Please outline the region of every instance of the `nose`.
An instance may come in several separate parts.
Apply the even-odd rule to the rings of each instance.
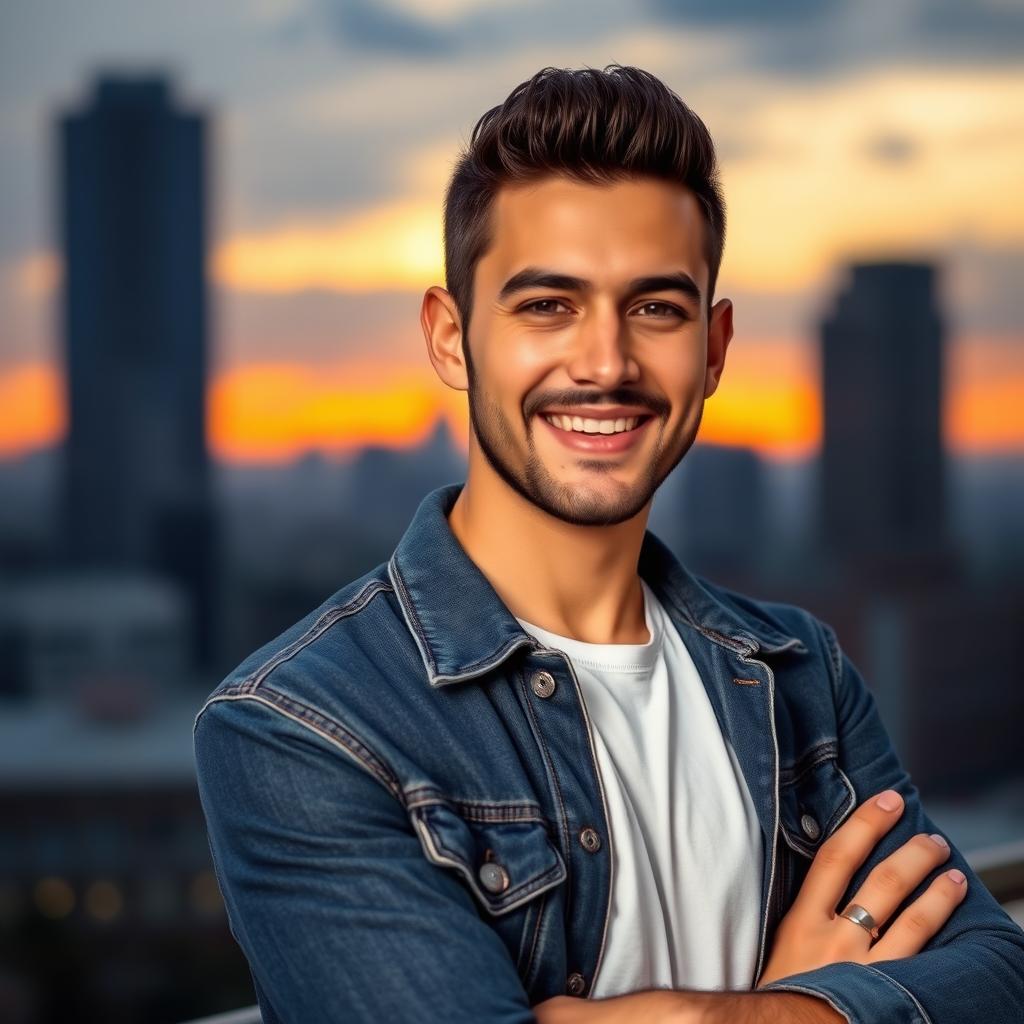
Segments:
[[[591,309],[581,320],[567,366],[567,372],[578,384],[592,384],[607,391],[625,382],[637,380],[639,373],[639,367],[632,353],[630,333],[616,310],[612,308],[603,310]]]

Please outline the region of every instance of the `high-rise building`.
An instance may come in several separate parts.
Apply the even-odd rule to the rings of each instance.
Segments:
[[[763,567],[767,536],[766,492],[764,467],[758,453],[746,447],[699,442],[694,444],[674,471],[672,483],[656,498],[649,521],[650,528],[678,554],[690,568],[719,582],[738,588],[751,583]]]
[[[862,571],[892,573],[930,571],[945,563],[947,551],[947,511],[941,417],[944,331],[936,294],[936,269],[928,263],[883,262],[857,264],[821,327],[824,412],[824,439],[820,470],[823,543],[840,562]]]
[[[205,389],[207,373],[207,289],[205,273],[207,238],[205,116],[177,108],[162,77],[100,74],[88,102],[59,119],[59,220],[64,267],[61,311],[69,411],[60,524],[64,559],[74,565],[145,568],[165,572],[184,584],[194,603],[195,655],[202,662],[210,656],[213,630],[216,545],[205,427]]]

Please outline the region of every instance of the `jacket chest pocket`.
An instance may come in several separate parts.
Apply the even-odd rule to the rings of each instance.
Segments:
[[[806,876],[812,860],[820,846],[848,817],[856,804],[856,794],[848,778],[838,766],[834,744],[826,744],[801,759],[794,768],[781,770],[779,792],[779,822],[782,841],[779,845],[779,876],[775,909],[780,918],[792,904]]]
[[[792,849],[807,859],[812,859],[823,842],[837,829],[853,810],[856,800],[856,794],[847,776],[838,766],[834,744],[826,744],[804,757],[793,769],[781,770],[779,791],[780,811],[780,826],[784,840]]]
[[[518,820],[490,820],[500,808],[490,805],[459,805],[459,812],[446,803],[430,803],[411,808],[410,815],[426,857],[439,867],[454,871],[470,891],[482,917],[503,939],[523,981],[529,986],[531,969],[535,963],[541,918],[546,902],[544,896],[567,879],[567,869],[561,854],[550,837],[541,813]]]

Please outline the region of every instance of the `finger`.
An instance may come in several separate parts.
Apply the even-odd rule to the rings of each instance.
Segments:
[[[920,834],[914,836],[893,853],[874,866],[851,900],[868,910],[878,926],[884,925],[903,902],[929,874],[949,857],[950,850],[948,844],[943,837]]]
[[[946,922],[954,910],[965,897],[967,892],[967,883],[964,874],[956,869],[950,869],[935,879],[924,893],[894,919],[883,936],[871,947],[869,960],[873,961],[906,957],[918,953]]]
[[[881,837],[893,827],[899,818],[904,805],[901,796],[893,790],[887,790],[866,801],[856,809],[849,819],[826,840],[817,851],[794,903],[802,912],[810,912],[831,919],[856,870],[866,859]]]

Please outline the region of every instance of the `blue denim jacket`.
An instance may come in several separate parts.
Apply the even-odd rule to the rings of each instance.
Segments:
[[[606,948],[613,842],[587,713],[571,662],[525,632],[451,532],[446,517],[463,485],[455,482],[426,495],[389,561],[344,587],[288,630],[249,656],[217,686],[197,715],[194,736],[199,788],[216,872],[233,934],[249,962],[264,1022],[530,1022],[532,1005],[558,994],[588,996]],[[916,833],[937,831],[895,754],[864,682],[827,625],[794,605],[756,601],[691,574],[649,530],[637,568],[664,605],[695,660],[723,731],[736,751],[764,833],[760,922],[759,978],[778,922],[791,904],[817,848],[868,795],[894,787],[907,802],[900,820],[854,877],[849,896],[874,864]],[[920,955],[867,966],[844,961],[766,986],[816,993],[856,1023],[1020,1021],[1024,1002],[1024,936],[954,849],[947,864],[967,873],[967,898]]]

